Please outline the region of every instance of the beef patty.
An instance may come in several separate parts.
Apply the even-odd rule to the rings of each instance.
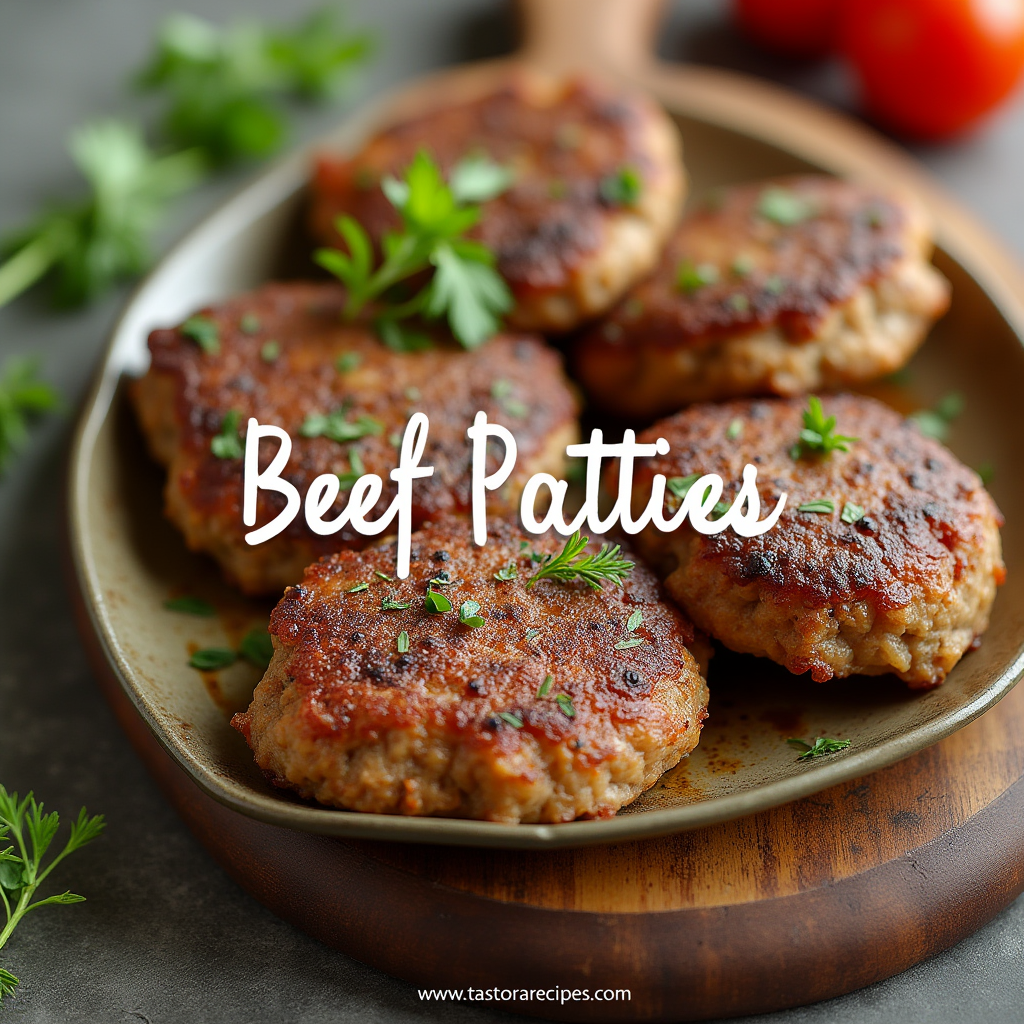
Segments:
[[[559,355],[531,335],[502,335],[471,353],[443,341],[429,352],[392,353],[365,326],[342,324],[340,313],[345,296],[340,286],[291,283],[267,285],[204,311],[180,328],[155,330],[150,336],[151,368],[130,390],[135,409],[153,455],[168,468],[165,509],[192,549],[213,554],[230,578],[248,593],[278,592],[301,578],[303,569],[321,555],[342,547],[361,546],[367,541],[347,527],[331,537],[316,536],[300,513],[283,534],[254,547],[246,544],[242,516],[243,460],[238,435],[250,416],[287,430],[294,444],[285,477],[304,495],[316,475],[337,472],[345,488],[362,472],[380,474],[386,486],[378,508],[384,510],[395,492],[388,473],[396,466],[401,433],[412,412],[426,412],[431,426],[421,464],[434,466],[434,476],[414,482],[413,524],[442,512],[469,510],[472,450],[465,432],[479,409],[512,432],[519,448],[516,468],[504,489],[489,496],[489,506],[497,512],[515,510],[524,482],[536,472],[562,473],[565,446],[577,437],[577,400],[563,373]],[[268,523],[286,506],[281,494],[260,490],[256,525]],[[261,444],[260,468],[265,470],[277,448],[276,443]],[[348,496],[343,489],[336,505],[339,511]]]
[[[509,822],[563,822],[579,817],[608,817],[637,796],[696,746],[706,713],[707,689],[691,647],[701,647],[688,620],[666,599],[654,575],[638,564],[621,586],[592,590],[584,583],[541,580],[528,590],[525,582],[536,569],[527,547],[550,553],[561,548],[557,538],[529,540],[507,521],[492,523],[487,547],[474,546],[466,521],[447,517],[413,535],[412,572],[406,581],[393,580],[394,545],[334,554],[309,568],[300,586],[289,587],[270,619],[276,654],[247,711],[232,720],[254,751],[258,765],[277,784],[330,806],[378,813],[455,816]],[[430,580],[453,610],[430,612],[424,601]]]
[[[380,131],[353,158],[322,154],[313,180],[312,231],[322,242],[337,246],[336,217],[347,213],[361,222],[376,240],[399,225],[397,214],[379,187],[382,176],[401,174],[419,149],[427,150],[447,174],[463,158],[481,154],[513,170],[514,182],[503,194],[484,204],[481,221],[471,233],[496,253],[498,269],[512,290],[516,304],[507,322],[525,330],[563,331],[607,310],[624,291],[651,270],[678,217],[685,186],[675,126],[653,101],[633,93],[619,93],[580,79],[551,79],[517,71],[506,83],[482,96],[441,103]]]
[[[637,286],[613,312],[579,341],[574,359],[578,374],[591,396],[603,407],[623,415],[652,416],[672,412],[692,402],[762,394],[794,395],[813,390],[840,388],[894,371],[908,360],[949,301],[948,283],[929,262],[931,239],[924,213],[910,200],[828,177],[806,176],[721,189],[683,220],[653,276]]]
[[[647,443],[664,436],[672,448],[668,455],[647,460],[635,479],[634,502],[645,505],[653,473],[665,474],[679,491],[692,474],[717,473],[727,482],[723,500],[732,500],[746,462],[757,466],[762,509],[773,509],[781,492],[789,494],[785,510],[776,527],[758,537],[742,538],[731,530],[702,536],[687,525],[672,534],[648,530],[638,540],[638,548],[661,567],[667,589],[697,625],[734,650],[770,657],[795,673],[810,672],[816,681],[856,674],[895,673],[913,687],[937,686],[987,627],[996,588],[1004,579],[999,530],[1002,518],[976,474],[940,445],[883,404],[862,396],[838,395],[824,399],[825,413],[837,417],[836,432],[858,438],[848,448],[823,455],[792,450],[802,430],[803,399],[781,399],[694,406],[653,426],[639,438]]]

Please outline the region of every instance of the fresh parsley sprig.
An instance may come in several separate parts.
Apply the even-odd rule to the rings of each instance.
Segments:
[[[136,275],[147,265],[149,254],[148,237],[162,215],[167,200],[195,184],[203,174],[200,154],[194,149],[159,157],[149,150],[137,128],[118,120],[100,120],[81,127],[70,138],[69,146],[73,160],[89,184],[89,195],[79,203],[54,207],[25,228],[9,237],[0,248],[7,258],[0,268],[0,307],[49,274],[54,277],[54,298],[60,305],[75,305],[91,300],[115,282]]]
[[[45,815],[43,805],[35,800],[31,791],[24,799],[0,786],[0,902],[5,914],[5,923],[0,932],[0,949],[4,946],[22,919],[31,911],[47,905],[66,905],[84,901],[85,897],[67,891],[34,901],[37,889],[66,857],[99,836],[104,828],[103,816],[88,817],[85,807],[81,809],[63,849],[44,868],[42,861],[59,829],[59,816],[55,811]],[[12,974],[0,967],[0,999],[13,993],[20,981]]]
[[[423,348],[422,337],[414,334],[407,345],[398,323],[416,315],[428,319],[446,318],[453,333],[465,348],[474,349],[497,332],[500,317],[512,307],[511,292],[495,269],[493,253],[483,245],[464,236],[481,218],[478,203],[498,195],[509,183],[507,171],[479,156],[456,165],[446,185],[438,165],[421,149],[400,179],[388,177],[381,182],[383,191],[402,219],[402,229],[385,235],[382,242],[383,259],[376,266],[373,245],[365,229],[353,217],[343,216],[336,223],[348,251],[326,248],[315,251],[315,260],[344,283],[349,293],[343,315],[352,321],[370,301],[381,299],[386,304],[378,323],[378,333],[391,347]],[[430,281],[410,298],[390,300],[395,285],[430,271]]]
[[[849,451],[849,446],[860,438],[835,433],[836,417],[830,416],[826,418],[820,400],[811,394],[808,399],[808,408],[802,413],[803,427],[800,433],[798,442],[792,448],[790,454],[792,458],[797,459],[810,455],[826,456],[835,451]]]
[[[59,399],[52,387],[38,377],[38,361],[28,357],[11,357],[4,364],[0,377],[0,474],[5,468],[10,458],[26,441],[30,418],[59,407]]]
[[[547,578],[563,582],[579,579],[595,590],[600,590],[602,580],[608,580],[618,586],[634,567],[634,562],[619,558],[620,546],[603,544],[598,554],[582,554],[590,539],[577,531],[565,543],[561,552],[553,556],[545,556],[538,570],[526,583],[527,588],[532,587],[538,580]]]
[[[277,28],[246,21],[222,28],[189,14],[174,14],[162,25],[151,60],[135,79],[139,88],[162,95],[167,102],[162,124],[168,137],[179,145],[200,148],[209,164],[224,165],[243,159],[268,156],[279,148],[286,135],[286,112],[281,101],[289,97],[318,101],[335,94],[352,67],[366,60],[372,51],[371,37],[342,28],[334,11],[323,9],[293,28]]]
[[[787,744],[801,752],[796,760],[807,760],[835,753],[850,747],[852,741],[847,739],[843,740],[823,737],[816,737],[812,745],[799,738],[790,738],[786,740]]]

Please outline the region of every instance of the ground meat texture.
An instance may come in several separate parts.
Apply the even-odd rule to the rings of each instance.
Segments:
[[[717,473],[726,481],[725,502],[735,497],[745,463],[757,466],[763,518],[774,507],[781,492],[789,494],[786,508],[777,526],[759,537],[744,539],[730,530],[703,537],[687,526],[671,534],[648,530],[638,540],[638,548],[661,568],[667,589],[698,626],[734,650],[770,657],[795,673],[810,672],[817,682],[857,674],[895,673],[913,687],[937,686],[987,627],[995,590],[1004,578],[999,529],[1003,519],[976,474],[940,445],[883,404],[861,396],[837,395],[824,399],[825,414],[837,416],[837,432],[858,437],[847,452],[796,458],[790,453],[802,427],[803,400],[781,399],[695,406],[659,423],[640,436],[647,444],[662,436],[672,445],[669,455],[647,460],[635,479],[634,502],[645,505],[653,473],[684,478],[695,473]],[[799,512],[800,506],[823,499],[833,502],[832,513]],[[864,516],[851,524],[841,518],[847,504],[860,507]]]
[[[564,331],[607,310],[625,290],[651,270],[678,216],[685,186],[676,128],[656,104],[642,96],[612,91],[583,80],[553,80],[516,72],[504,85],[478,98],[442,104],[382,130],[352,159],[322,154],[315,169],[311,223],[314,234],[327,244],[338,245],[334,223],[339,214],[350,214],[366,226],[376,240],[400,223],[379,185],[382,176],[401,174],[419,149],[427,150],[447,174],[462,158],[479,153],[514,170],[514,184],[500,196],[484,204],[481,221],[471,234],[493,249],[499,270],[514,294],[516,305],[507,322],[525,330]],[[614,179],[625,170],[640,176],[639,198],[621,203],[614,197]]]
[[[672,412],[692,402],[755,395],[794,395],[817,389],[841,388],[895,371],[908,360],[949,301],[948,283],[928,261],[932,246],[927,221],[916,203],[832,178],[807,176],[721,189],[683,220],[653,276],[637,286],[613,312],[579,341],[574,358],[578,374],[594,401],[621,415],[652,416]]]
[[[330,806],[376,813],[451,816],[509,822],[558,822],[613,815],[695,747],[706,712],[707,689],[691,647],[701,648],[691,625],[665,596],[652,573],[638,565],[620,589],[606,582],[598,592],[579,582],[540,581],[529,590],[525,582],[536,569],[522,543],[548,553],[560,549],[560,538],[529,539],[507,522],[492,522],[487,547],[475,547],[465,521],[446,518],[412,536],[416,557],[407,581],[383,581],[375,573],[394,574],[394,546],[338,553],[309,568],[300,586],[289,588],[271,617],[275,656],[247,711],[232,720],[254,750],[257,763],[274,783]],[[425,587],[443,568],[450,583],[435,587],[453,603],[452,612],[432,614],[424,606]],[[484,627],[460,625],[458,610],[468,600],[479,602]],[[511,562],[519,577],[503,583],[493,576]],[[631,637],[644,640],[641,645],[616,651],[615,644]],[[644,621],[630,633],[626,621],[639,610]],[[410,606],[383,611],[383,598]],[[547,675],[554,678],[541,697]]]
[[[321,538],[308,529],[302,511],[284,533],[256,547],[245,544],[242,516],[243,459],[218,457],[211,448],[230,410],[237,410],[242,431],[249,416],[287,430],[294,444],[285,476],[304,494],[315,477],[331,471],[349,479],[359,469],[382,476],[386,489],[377,510],[386,508],[395,491],[388,474],[397,464],[399,439],[412,412],[426,412],[431,425],[421,464],[434,466],[434,474],[413,484],[413,516],[416,526],[437,513],[469,510],[472,448],[465,434],[479,409],[511,430],[519,446],[516,468],[506,487],[487,496],[490,510],[513,511],[526,480],[538,471],[562,474],[566,446],[577,438],[577,402],[557,354],[532,335],[500,335],[472,353],[443,342],[426,352],[394,353],[364,326],[344,324],[339,313],[345,298],[341,286],[291,283],[267,285],[200,314],[215,328],[219,352],[206,352],[179,328],[154,331],[150,337],[151,368],[130,390],[135,408],[153,455],[168,467],[165,509],[192,549],[213,554],[230,578],[248,593],[277,593],[300,579],[304,568],[321,555],[344,547],[365,545],[367,540],[349,529]],[[302,428],[311,414],[343,410],[348,423],[363,422],[372,432],[342,444],[325,436],[303,437]],[[257,525],[271,521],[286,505],[282,495],[260,490]],[[276,441],[261,444],[260,469],[266,468],[277,449]],[[343,489],[334,509],[339,512],[348,496]],[[489,458],[489,469],[497,468],[497,449]]]

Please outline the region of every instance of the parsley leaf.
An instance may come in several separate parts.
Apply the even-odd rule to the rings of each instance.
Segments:
[[[797,510],[798,512],[815,513],[832,513],[835,509],[835,505],[831,500],[825,499],[815,499],[811,501],[800,505]]]
[[[269,666],[274,654],[274,648],[271,636],[265,627],[251,629],[243,638],[239,647],[239,654],[255,666],[265,672]]]
[[[624,650],[633,648],[644,644],[647,642],[642,638],[635,637],[618,641],[614,646],[614,650]]]
[[[359,352],[353,351],[345,351],[338,356],[335,361],[335,367],[339,373],[347,373],[357,368],[361,365],[363,358]]]
[[[217,355],[220,351],[220,344],[219,329],[217,323],[210,318],[200,315],[194,315],[186,320],[179,329],[182,334],[195,341],[202,351],[208,355]]]
[[[38,377],[39,360],[14,356],[5,361],[0,379],[0,474],[5,469],[14,453],[22,447],[27,439],[29,418],[57,408],[60,404],[56,392]]]
[[[517,568],[514,562],[510,562],[504,567],[494,574],[494,579],[503,582],[507,582],[512,581],[518,578],[518,573]]]
[[[632,612],[627,620],[626,627],[628,632],[634,632],[644,621],[642,610],[638,609]]]
[[[479,615],[480,607],[479,603],[469,599],[461,604],[459,610],[459,620],[461,624],[475,628],[484,627],[486,619]]]
[[[841,514],[841,521],[848,524],[852,525],[861,520],[865,514],[864,508],[851,502],[846,502],[843,507]]]
[[[245,447],[240,434],[241,413],[236,409],[231,409],[225,415],[222,421],[220,432],[210,440],[210,449],[214,456],[220,459],[240,459],[244,457]]]
[[[524,724],[522,719],[518,716],[510,712],[498,712],[497,717],[507,724],[516,729],[522,729]]]
[[[357,440],[367,436],[377,436],[383,432],[385,425],[375,418],[367,415],[360,415],[354,422],[346,421],[344,408],[327,414],[309,413],[299,430],[301,436],[309,438],[323,436],[340,443]]]
[[[225,668],[233,664],[237,658],[236,652],[228,648],[221,648],[216,647],[197,650],[191,655],[188,663],[191,667],[201,671],[214,671]]]
[[[514,174],[510,169],[495,163],[483,156],[476,155],[465,158],[454,167],[450,175],[450,188],[456,201],[462,203],[480,203],[495,198],[510,187],[514,179]]]
[[[642,193],[643,183],[639,172],[634,168],[628,165],[601,179],[599,186],[599,195],[604,202],[611,206],[633,206],[638,202]]]
[[[89,195],[78,203],[55,206],[32,223],[5,240],[0,249],[9,258],[0,268],[0,307],[49,274],[54,277],[54,302],[64,306],[79,305],[96,297],[118,281],[138,274],[149,263],[149,236],[162,216],[167,200],[195,184],[203,174],[200,154],[189,150],[158,158],[147,148],[137,127],[111,119],[88,123],[73,133],[68,144],[74,161],[89,185]]]
[[[399,601],[396,597],[384,597],[381,601],[381,610],[401,610],[408,609],[412,603]]]
[[[756,211],[761,217],[783,226],[794,226],[814,216],[816,211],[812,204],[789,189],[771,185],[761,193]]]
[[[187,596],[165,600],[162,607],[175,612],[203,617],[213,617],[216,613],[215,607],[209,602],[200,598]]]
[[[736,418],[729,423],[725,433],[726,439],[732,441],[739,439],[743,433],[744,423],[742,419]]]
[[[561,552],[554,556],[545,556],[540,568],[527,582],[526,586],[530,589],[538,580],[546,578],[563,582],[579,579],[595,590],[601,590],[601,580],[608,580],[617,585],[621,585],[624,578],[634,567],[634,563],[619,557],[620,546],[603,544],[598,554],[582,554],[590,539],[577,531],[565,543]]]
[[[349,451],[350,473],[338,474],[339,483],[341,490],[349,490],[365,473],[365,467],[359,452],[354,446]]]
[[[353,320],[369,301],[382,299],[387,308],[377,322],[378,331],[387,345],[407,347],[408,342],[397,328],[398,322],[418,314],[429,319],[445,316],[455,337],[467,348],[475,348],[497,332],[500,316],[512,307],[512,293],[494,268],[494,256],[488,248],[463,236],[480,218],[480,207],[464,204],[442,177],[439,167],[423,149],[418,152],[401,179],[385,178],[380,185],[402,220],[402,230],[387,234],[382,241],[383,260],[375,269],[373,247],[365,229],[351,217],[340,217],[336,225],[348,251],[321,248],[314,255],[315,260],[344,283],[349,292],[343,315]],[[457,167],[464,189],[491,197],[500,184],[495,171],[478,162]],[[388,295],[393,286],[432,269],[431,277],[421,291],[405,301],[391,302]],[[422,347],[422,336],[412,335],[418,347]]]
[[[360,582],[347,589],[346,593],[358,593],[369,589],[370,584],[367,582]]]
[[[807,760],[841,751],[851,746],[851,740],[841,740],[822,737],[817,737],[811,745],[798,738],[790,738],[786,740],[788,745],[802,751],[796,760]]]
[[[705,286],[717,282],[719,278],[719,271],[715,265],[706,263],[696,264],[689,260],[685,260],[678,267],[676,277],[676,286],[679,291],[688,294],[692,294]]]
[[[536,694],[537,698],[543,698],[549,693],[554,680],[553,675],[547,674],[538,689]]]
[[[246,21],[222,29],[191,14],[174,14],[163,23],[151,61],[136,78],[140,88],[159,93],[165,98],[164,131],[176,144],[199,147],[210,164],[222,165],[246,158],[267,156],[279,148],[285,137],[286,117],[281,101],[285,96],[317,101],[336,93],[343,75],[355,64],[365,60],[371,50],[369,37],[343,32],[331,10],[316,12],[296,28],[276,29]]]
[[[398,653],[407,653],[410,649],[410,641],[408,632],[404,630],[398,634],[396,641],[396,646]]]
[[[439,614],[452,611],[453,606],[450,600],[442,594],[428,588],[424,602],[427,611],[432,614]]]
[[[279,358],[281,350],[280,344],[277,340],[271,339],[264,343],[260,350],[260,356],[263,361],[267,363],[273,363]]]
[[[797,459],[810,455],[826,456],[835,451],[849,451],[849,444],[856,442],[859,438],[835,433],[836,419],[833,415],[826,418],[820,400],[811,394],[808,399],[808,408],[802,413],[803,427],[799,436],[799,440],[790,451],[791,458]]]
[[[964,398],[958,393],[950,393],[941,400],[933,410],[921,410],[912,414],[908,418],[911,422],[915,423],[921,433],[938,441],[943,441],[947,439],[952,422],[962,413],[964,406]]]
[[[31,791],[24,799],[0,786],[0,904],[6,916],[0,931],[1,949],[24,917],[31,911],[49,905],[68,905],[81,902],[86,898],[68,891],[33,901],[37,889],[66,857],[96,839],[103,831],[105,824],[102,816],[89,817],[84,806],[72,824],[69,836],[62,850],[43,868],[43,859],[59,829],[60,823],[57,812],[44,813],[44,805],[36,802]],[[0,999],[13,993],[20,981],[12,973],[0,968]],[[12,842],[5,847],[5,840]]]
[[[567,694],[559,693],[554,699],[559,708],[567,717],[571,718],[575,717],[576,713],[572,700]]]
[[[673,477],[667,479],[666,484],[669,491],[677,498],[682,500],[696,481],[700,478],[701,474],[696,473],[683,477]]]

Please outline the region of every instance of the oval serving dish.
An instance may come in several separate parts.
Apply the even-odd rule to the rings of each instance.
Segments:
[[[551,825],[510,825],[465,820],[374,815],[326,809],[297,801],[263,780],[242,737],[228,726],[229,712],[245,707],[258,677],[243,665],[206,677],[187,666],[189,649],[237,641],[249,625],[266,621],[269,605],[244,600],[222,583],[215,564],[189,552],[161,514],[162,474],[149,460],[123,399],[122,380],[145,369],[148,331],[178,322],[199,306],[289,272],[285,254],[300,251],[298,230],[311,155],[302,151],[260,176],[186,237],[137,289],[114,332],[77,430],[71,459],[68,504],[71,551],[82,610],[111,669],[133,706],[168,753],[206,793],[238,812],[275,825],[331,836],[516,848],[567,847],[632,840],[701,826],[776,806],[893,763],[957,730],[991,707],[1012,688],[1024,667],[1024,526],[1011,514],[1002,535],[1009,574],[980,649],[967,655],[939,689],[914,693],[893,677],[853,678],[817,686],[764,660],[721,654],[712,662],[710,718],[697,751],[614,819]],[[725,72],[658,66],[642,55],[653,20],[635,17],[621,34],[602,16],[567,49],[545,44],[527,48],[527,57],[547,66],[576,67],[600,58],[603,72],[649,88],[680,124],[694,196],[712,186],[796,171],[815,170],[903,186],[917,193],[936,218],[937,264],[953,285],[952,307],[911,364],[911,386],[880,385],[871,392],[904,411],[930,405],[951,390],[964,394],[965,410],[948,444],[968,465],[994,464],[998,474],[990,489],[1008,514],[1024,502],[1016,474],[1019,396],[1024,393],[1024,318],[1017,270],[990,239],[900,152],[864,128],[768,85]],[[426,83],[420,82],[371,107],[318,147],[352,148],[369,127],[416,103]],[[819,761],[797,762],[786,736],[850,738],[849,751]],[[442,73],[427,84],[463,92],[484,86],[500,63]],[[162,607],[167,597],[184,593],[201,595],[218,606],[220,618],[205,620],[176,614]]]

